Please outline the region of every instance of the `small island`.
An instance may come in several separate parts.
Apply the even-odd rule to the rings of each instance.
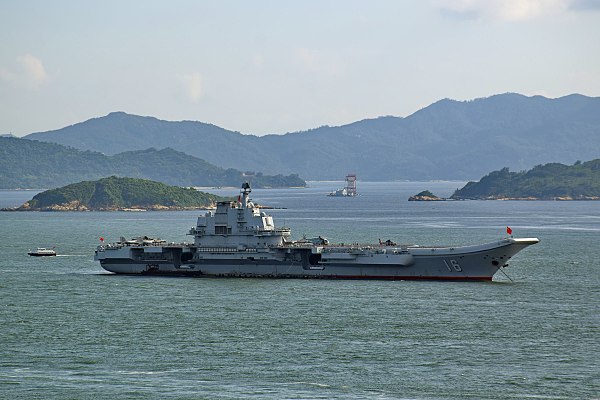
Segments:
[[[409,197],[408,201],[444,201],[447,199],[438,197],[428,190],[426,190],[414,195]]]
[[[571,166],[558,163],[551,163],[537,166],[528,171],[512,172],[507,168],[492,172],[484,177],[478,182],[469,182],[461,189],[457,189],[450,199],[457,200],[473,199],[482,200],[600,200],[600,158],[586,162],[578,161]]]
[[[158,210],[183,210],[198,209],[214,207],[218,201],[227,199],[191,188],[182,188],[144,179],[130,178],[112,176],[94,181],[85,181],[42,192],[38,194],[18,208],[12,210],[17,211],[135,211]]]

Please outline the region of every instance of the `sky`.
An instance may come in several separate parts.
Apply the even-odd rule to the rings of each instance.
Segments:
[[[509,92],[555,98],[574,93],[600,97],[600,0],[418,0],[190,1],[180,0],[26,1],[0,1],[0,134],[24,135],[35,132],[57,129],[116,111],[165,119],[202,121],[241,133],[259,135],[300,131],[326,125],[335,126],[384,115],[407,116],[440,99],[468,100]]]

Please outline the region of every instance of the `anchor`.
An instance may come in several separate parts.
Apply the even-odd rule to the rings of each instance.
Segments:
[[[499,269],[513,284],[514,282],[514,281],[504,270],[504,268],[508,266],[508,264],[506,264],[502,265]]]

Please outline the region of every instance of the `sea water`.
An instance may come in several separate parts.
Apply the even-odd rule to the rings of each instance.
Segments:
[[[186,233],[202,211],[168,212],[0,212],[0,399],[221,399],[244,398],[269,399],[465,399],[567,399],[600,397],[600,202],[500,201],[407,202],[409,196],[427,188],[439,196],[449,196],[463,182],[429,182],[359,183],[357,198],[327,197],[326,193],[342,186],[341,182],[313,182],[305,189],[252,190],[255,202],[277,208],[268,210],[278,224],[292,228],[294,238],[324,236],[335,242],[375,242],[379,239],[409,244],[461,245],[492,241],[505,236],[508,225],[516,237],[538,237],[541,242],[524,250],[511,260],[509,267],[491,283],[172,278],[112,275],[102,270],[92,257],[101,236],[110,241],[141,235],[157,236],[168,241],[192,241]],[[35,192],[0,192],[0,207],[15,206],[31,198]],[[38,258],[26,256],[28,249],[57,246],[58,257]],[[221,195],[237,195],[238,189],[208,190]]]

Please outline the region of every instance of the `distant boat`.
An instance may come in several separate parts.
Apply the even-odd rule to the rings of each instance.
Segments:
[[[346,185],[345,187],[337,190],[328,194],[328,196],[337,197],[354,197],[358,195],[356,188],[356,183],[357,179],[355,174],[348,174],[345,179]]]
[[[33,251],[29,250],[28,253],[29,256],[41,257],[44,256],[56,256],[57,254],[53,247],[52,249],[42,248],[38,247],[37,250]]]

